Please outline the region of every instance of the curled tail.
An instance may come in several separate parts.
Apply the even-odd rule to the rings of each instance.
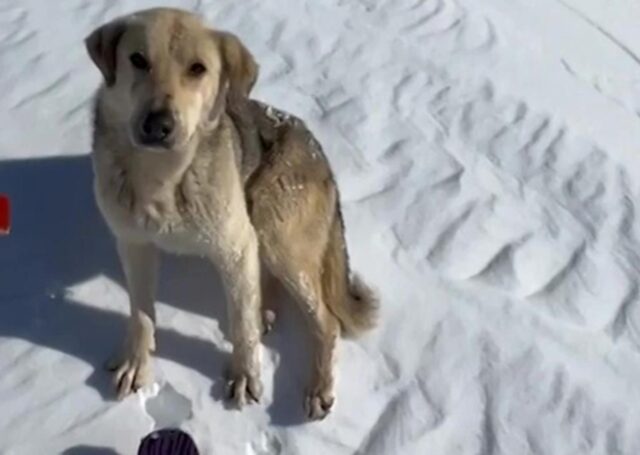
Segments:
[[[350,273],[344,233],[343,221],[338,206],[332,225],[323,263],[322,282],[323,298],[330,310],[340,321],[343,335],[347,337],[355,337],[374,327],[377,321],[379,303],[374,291],[358,276]]]

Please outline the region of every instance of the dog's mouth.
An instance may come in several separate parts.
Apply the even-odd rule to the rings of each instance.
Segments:
[[[162,153],[170,151],[176,147],[175,141],[169,141],[165,140],[159,141],[152,141],[144,140],[138,135],[134,133],[132,136],[132,142],[137,149],[143,151],[147,151],[151,152]]]

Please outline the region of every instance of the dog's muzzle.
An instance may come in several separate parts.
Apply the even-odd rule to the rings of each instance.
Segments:
[[[173,142],[176,125],[176,119],[172,112],[168,109],[163,109],[155,111],[149,111],[144,115],[139,123],[137,134],[140,144],[145,146],[154,147],[160,147],[167,148],[171,146]]]

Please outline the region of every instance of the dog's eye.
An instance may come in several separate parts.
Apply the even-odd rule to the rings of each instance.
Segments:
[[[138,52],[134,52],[136,53],[131,54],[129,58],[132,65],[136,68],[143,71],[149,71],[150,69],[150,65],[146,58],[140,53]]]
[[[198,77],[202,75],[206,72],[206,68],[202,63],[198,62],[192,64],[189,68],[189,75],[193,77]]]

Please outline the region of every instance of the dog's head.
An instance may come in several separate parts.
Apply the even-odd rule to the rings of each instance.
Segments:
[[[188,142],[200,126],[214,124],[223,110],[229,96],[247,96],[256,81],[258,68],[251,54],[233,34],[208,29],[195,15],[183,11],[170,9],[154,9],[139,12],[117,19],[98,28],[87,37],[85,42],[89,55],[104,77],[104,101],[129,130],[132,142],[139,147],[158,150],[180,147]]]

